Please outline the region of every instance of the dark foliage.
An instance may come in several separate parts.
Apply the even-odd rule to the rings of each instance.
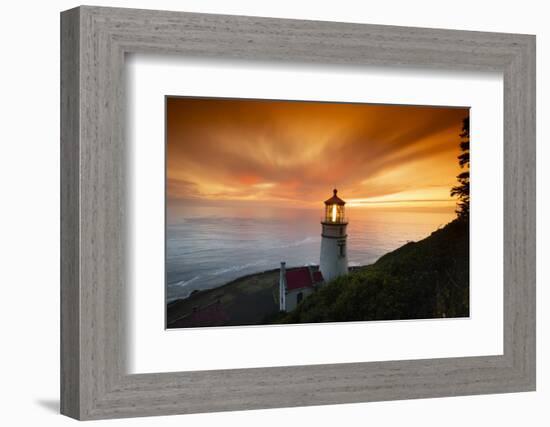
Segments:
[[[458,184],[451,189],[451,196],[457,196],[458,200],[456,212],[459,219],[463,220],[467,220],[469,216],[470,194],[470,175],[469,171],[470,161],[470,142],[469,117],[463,119],[462,131],[460,135],[461,140],[460,147],[462,152],[458,157],[460,167],[467,169],[457,176]]]

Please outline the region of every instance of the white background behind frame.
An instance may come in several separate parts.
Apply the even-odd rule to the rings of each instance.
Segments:
[[[499,73],[434,71],[375,67],[345,67],[180,58],[155,55],[130,55],[126,58],[129,165],[129,266],[128,357],[130,373],[162,372],[394,360],[502,354],[502,238],[503,198],[502,77]],[[470,318],[375,322],[356,322],[302,325],[282,325],[164,330],[164,165],[165,95],[358,102],[425,105],[471,106],[472,165]]]
[[[59,11],[82,4],[74,0],[55,0],[48,2],[31,0],[27,2],[6,2],[3,11],[8,16],[0,30],[3,40],[13,40],[14,34],[18,35],[17,42],[4,43],[4,58],[17,58],[16,65],[2,68],[3,96],[0,101],[0,111],[6,119],[3,123],[3,138],[0,177],[5,200],[9,201],[0,212],[1,223],[11,225],[3,228],[0,253],[6,262],[2,264],[3,303],[0,315],[5,351],[1,353],[0,361],[6,368],[0,395],[5,403],[1,417],[3,424],[14,426],[39,425],[45,427],[75,426],[75,421],[59,415],[59,27]],[[464,0],[455,8],[434,0],[390,0],[382,2],[295,0],[184,0],[95,0],[98,5],[337,21],[537,34],[537,244],[538,254],[537,277],[539,284],[550,283],[550,270],[544,261],[550,258],[550,223],[544,219],[550,217],[550,168],[544,166],[550,162],[550,122],[546,119],[550,114],[550,30],[547,15],[548,4],[539,0],[516,2]],[[274,427],[312,424],[323,427],[345,424],[350,427],[372,425],[423,427],[462,427],[472,423],[484,425],[548,427],[550,394],[550,309],[549,286],[537,286],[537,392],[482,395],[260,410],[112,420],[98,423],[116,427],[166,426],[234,427]],[[38,281],[22,279],[22,272],[29,272],[29,243],[33,241],[33,272],[40,272]],[[26,114],[29,99],[33,99],[36,110],[31,128]],[[23,283],[32,284],[32,298],[21,295]],[[21,297],[30,315],[21,316]],[[21,20],[23,16],[30,31],[22,31]],[[22,137],[22,129],[29,131]]]

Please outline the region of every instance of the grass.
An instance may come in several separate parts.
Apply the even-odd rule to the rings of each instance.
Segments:
[[[261,324],[266,316],[272,315],[278,312],[278,299],[279,269],[249,275],[235,280],[223,286],[214,289],[196,292],[188,298],[175,301],[167,305],[167,328],[202,326],[218,326],[216,319],[212,319],[211,325],[204,321],[199,325],[192,325],[190,317],[194,310],[200,310],[217,301],[227,317],[223,324],[227,326],[234,325],[246,325]]]

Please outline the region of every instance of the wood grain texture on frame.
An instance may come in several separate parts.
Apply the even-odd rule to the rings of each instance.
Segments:
[[[94,7],[84,6],[61,13],[61,412],[78,420],[206,412],[491,393],[535,390],[535,36],[326,22]],[[166,373],[127,375],[125,308],[127,267],[126,186],[125,100],[124,59],[127,53],[165,53],[197,57],[273,60],[353,66],[372,65],[503,72],[504,80],[504,355],[492,356]]]

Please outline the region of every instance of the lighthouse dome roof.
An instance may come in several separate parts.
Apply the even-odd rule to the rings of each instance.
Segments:
[[[325,201],[324,203],[327,205],[335,205],[333,204],[340,205],[345,205],[345,201],[344,201],[337,196],[337,189],[334,189],[333,192],[333,196]]]

